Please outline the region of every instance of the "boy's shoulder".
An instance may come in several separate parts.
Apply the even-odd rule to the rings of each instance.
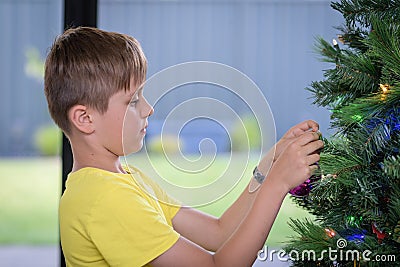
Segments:
[[[169,195],[157,182],[153,180],[136,167],[129,165],[123,167],[127,173],[116,173],[97,168],[87,167],[69,174],[66,184],[66,189],[64,193],[63,198],[67,195],[67,198],[90,198],[90,201],[99,201],[100,199],[115,198],[115,195],[118,194],[152,201],[160,202],[174,206],[180,206],[181,203]]]
[[[80,182],[85,179],[85,183],[102,183],[113,182],[121,180],[125,180],[129,181],[131,179],[127,179],[133,174],[129,173],[117,173],[108,171],[100,168],[90,167],[85,167],[73,172],[71,172],[68,176],[67,181],[67,185],[76,182]]]
[[[141,202],[145,194],[130,173],[126,174],[110,172],[99,168],[85,167],[69,174],[66,183],[66,188],[60,200],[60,212],[73,211],[73,213],[80,214],[81,211],[91,213],[94,207],[108,206],[108,203],[116,203],[123,201],[132,201]]]
[[[142,192],[144,189],[153,191],[155,186],[159,189],[153,181],[137,168],[129,165],[130,166],[124,166],[125,173],[118,173],[112,172],[99,168],[89,167],[85,167],[69,174],[66,183],[66,192],[72,190],[76,190],[89,192],[98,191],[104,194],[105,190],[109,191],[115,189],[128,189]]]

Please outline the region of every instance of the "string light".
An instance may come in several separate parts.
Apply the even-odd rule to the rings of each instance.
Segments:
[[[387,84],[379,84],[380,87],[382,91],[381,97],[380,99],[381,101],[385,101],[387,96],[388,90],[389,92],[390,86]]]
[[[355,114],[357,115],[353,115],[352,118],[354,120],[358,122],[360,122],[364,119],[363,118],[361,115]]]
[[[334,230],[329,228],[325,228],[325,231],[327,235],[331,238],[335,236],[336,234]]]
[[[343,44],[345,44],[345,40],[343,36],[344,35],[339,35],[337,36],[339,41]]]
[[[379,84],[380,88],[381,88],[383,93],[385,94],[388,93],[388,92],[390,88],[391,87],[387,84]]]

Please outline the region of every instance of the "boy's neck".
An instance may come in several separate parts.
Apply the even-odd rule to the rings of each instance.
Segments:
[[[95,168],[111,172],[118,173],[127,173],[119,161],[119,160],[113,164],[98,164],[98,162],[94,163],[85,163],[74,160],[73,165],[72,172],[78,171],[80,169],[88,167]]]
[[[118,155],[113,154],[108,151],[98,151],[91,149],[87,146],[81,145],[74,146],[71,141],[71,145],[73,157],[73,165],[72,172],[76,171],[83,168],[88,167],[96,168],[116,173],[127,173],[122,166]]]

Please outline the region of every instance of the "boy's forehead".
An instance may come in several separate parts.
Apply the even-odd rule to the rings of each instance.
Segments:
[[[133,97],[135,95],[139,93],[143,90],[144,86],[144,83],[134,86],[132,86],[128,92],[129,96]]]

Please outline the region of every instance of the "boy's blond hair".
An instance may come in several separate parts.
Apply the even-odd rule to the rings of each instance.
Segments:
[[[69,109],[75,105],[79,104],[94,108],[102,113],[107,112],[108,102],[111,96],[121,90],[128,90],[132,79],[136,86],[144,82],[147,68],[147,61],[139,43],[133,37],[123,34],[105,31],[88,27],[80,27],[67,30],[55,40],[46,59],[45,70],[44,88],[50,114],[58,126],[68,135],[71,130],[68,114]]]

